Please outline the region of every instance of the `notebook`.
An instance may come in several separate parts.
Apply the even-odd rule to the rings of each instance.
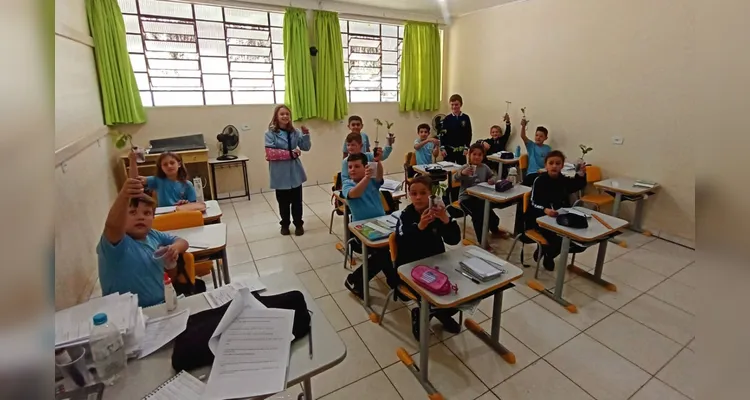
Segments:
[[[187,372],[182,371],[171,378],[145,396],[143,400],[200,400],[205,388],[206,384],[202,382]]]
[[[473,277],[483,282],[491,280],[501,275],[505,271],[482,259],[476,257],[472,257],[460,262],[461,269]]]
[[[636,180],[633,185],[633,186],[638,187],[650,189],[654,188],[656,186],[656,182],[649,181],[643,180]]]
[[[362,233],[368,240],[372,241],[382,239],[389,236],[392,231],[380,225],[373,222],[367,222],[366,224],[360,225],[355,226],[355,229]]]

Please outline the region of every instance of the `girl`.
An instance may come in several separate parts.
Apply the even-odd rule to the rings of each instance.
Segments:
[[[139,179],[146,188],[156,192],[159,207],[172,206],[185,204],[191,202],[196,202],[196,192],[179,155],[172,152],[166,152],[161,154],[157,160],[157,171],[156,176],[143,177],[139,176]]]
[[[485,153],[483,145],[475,142],[469,149],[468,160],[469,163],[460,170],[456,172],[457,178],[461,184],[459,196],[459,202],[462,208],[472,216],[472,222],[478,243],[481,243],[482,239],[483,220],[484,210],[484,200],[469,195],[465,190],[479,183],[484,182],[494,185],[496,178],[494,171],[486,165],[482,163]],[[499,219],[495,213],[491,211],[489,215],[489,230],[494,234],[500,234],[499,225]]]
[[[536,219],[544,215],[556,217],[560,208],[570,207],[570,195],[583,189],[587,185],[585,163],[579,166],[578,173],[572,178],[563,176],[561,172],[565,159],[564,154],[560,151],[555,150],[548,153],[545,158],[545,165],[546,171],[539,174],[533,181],[530,202],[530,206],[525,215],[526,223],[526,229],[534,229],[538,228]],[[547,239],[548,245],[542,248],[544,253],[543,262],[544,268],[552,272],[555,267],[554,259],[560,253],[562,240],[556,233],[543,229],[537,229]],[[571,245],[570,251],[576,253],[585,249],[575,245]],[[535,262],[540,255],[535,252],[534,256]]]
[[[295,235],[300,236],[304,234],[302,215],[302,185],[307,179],[300,157],[301,151],[309,151],[311,147],[309,131],[305,126],[301,126],[301,131],[293,128],[290,109],[284,105],[277,105],[274,114],[265,137],[266,158],[269,162],[270,186],[275,192],[281,218],[281,235],[290,235],[290,208],[295,228]]]
[[[412,203],[403,210],[396,227],[396,237],[398,248],[396,266],[398,266],[429,257],[446,252],[444,242],[450,245],[457,245],[461,239],[461,233],[458,224],[448,216],[445,206],[439,203],[430,208],[430,199],[432,183],[431,178],[424,176],[416,176],[409,187],[409,197]],[[435,310],[432,315],[440,321],[446,331],[453,333],[460,333],[460,326],[452,317],[459,310],[452,308]],[[411,310],[412,322],[412,332],[416,340],[419,340],[419,308],[417,307]]]

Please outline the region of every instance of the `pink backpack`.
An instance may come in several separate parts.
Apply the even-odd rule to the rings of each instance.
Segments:
[[[451,283],[447,275],[439,271],[438,267],[431,267],[424,265],[418,265],[412,269],[411,274],[412,279],[419,285],[432,293],[442,296],[449,294],[452,290],[457,293],[458,290],[458,286]]]

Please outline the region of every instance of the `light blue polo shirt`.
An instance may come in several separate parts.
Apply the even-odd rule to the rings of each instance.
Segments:
[[[429,142],[423,146],[419,149],[415,150],[416,160],[417,165],[423,165],[432,163],[432,153],[434,149],[434,143]],[[418,137],[414,142],[415,145],[420,143],[423,141]]]
[[[362,152],[366,152],[370,150],[370,144],[369,139],[366,133],[362,132],[360,134],[362,138]],[[343,145],[342,152],[348,154],[346,139],[345,138]]]
[[[147,188],[155,191],[157,195],[158,205],[160,207],[171,206],[175,205],[180,200],[186,200],[190,202],[196,202],[196,192],[193,184],[189,180],[184,182],[180,181],[175,181],[165,178],[160,178],[156,176],[148,176],[146,184]]]
[[[341,176],[342,174],[342,182],[348,179],[350,179],[348,171],[348,161],[346,157],[342,161]],[[392,146],[388,146],[383,149],[383,153],[381,161],[386,161],[392,152]],[[373,152],[366,152],[365,155],[367,156],[368,162],[372,162],[374,160],[374,156]]]
[[[99,278],[103,295],[128,292],[138,294],[139,306],[146,307],[164,302],[164,287],[163,283],[164,269],[163,262],[153,259],[153,253],[161,246],[167,246],[172,244],[177,240],[175,236],[152,229],[144,240],[135,240],[126,234],[118,244],[111,244],[103,234],[97,247]]]
[[[530,174],[537,173],[541,169],[545,169],[545,164],[544,160],[548,153],[552,150],[550,146],[545,144],[539,146],[532,141],[526,142],[526,147],[529,159],[528,169],[525,174]]]
[[[342,192],[343,196],[347,199],[347,203],[352,215],[352,221],[356,221],[379,217],[385,215],[381,199],[379,190],[383,182],[372,178],[365,190],[359,198],[348,198],[349,191],[358,184],[349,178],[343,182]]]

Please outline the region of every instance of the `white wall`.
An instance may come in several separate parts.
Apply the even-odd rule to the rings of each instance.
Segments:
[[[692,96],[690,81],[697,55],[694,51],[695,36],[692,15],[686,3],[667,0],[528,0],[485,10],[456,19],[448,34],[448,92],[463,94],[466,110],[480,136],[486,136],[491,124],[500,124],[507,101],[512,101],[513,136],[509,148],[521,143],[518,133],[521,106],[525,106],[532,126],[543,125],[549,128],[551,147],[563,150],[571,159],[579,156],[578,144],[584,143],[594,148],[586,160],[602,167],[606,176],[627,176],[655,180],[664,186],[659,193],[647,201],[645,224],[655,233],[691,244],[695,238],[695,182],[694,157],[688,133],[694,131],[696,124],[707,123],[691,106]],[[611,143],[611,136],[623,136],[624,144],[618,147]],[[633,207],[625,207],[624,215],[629,216]]]

